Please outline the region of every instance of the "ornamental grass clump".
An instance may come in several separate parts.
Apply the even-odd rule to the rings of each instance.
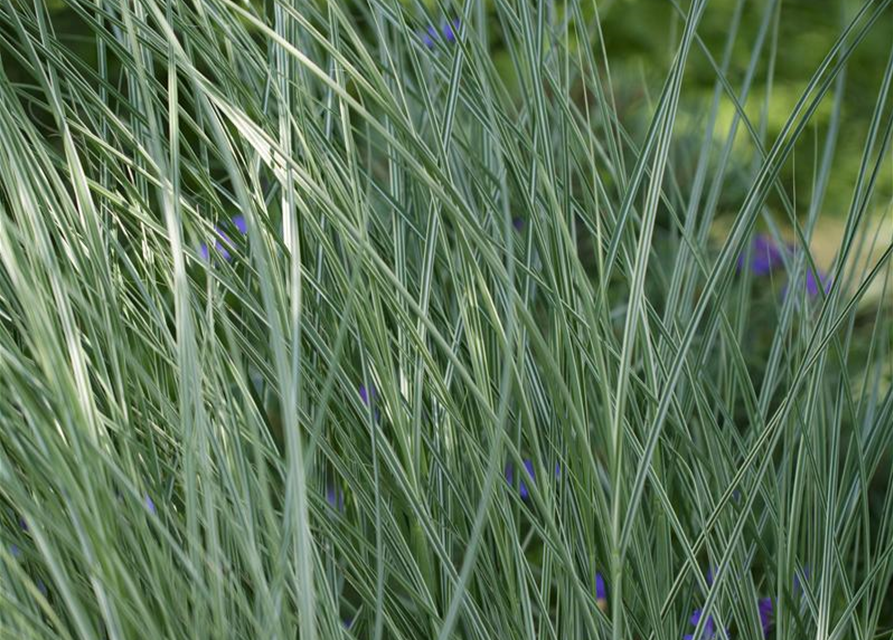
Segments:
[[[388,0],[200,0],[4,0],[0,5],[0,638],[31,639],[495,640],[882,639],[893,634],[893,458],[892,232],[893,0],[785,4],[777,0],[417,3]]]

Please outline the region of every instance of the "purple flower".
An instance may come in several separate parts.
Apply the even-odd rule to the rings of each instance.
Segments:
[[[19,519],[19,525],[22,531],[28,532],[29,531],[29,527],[25,519],[21,517]]]
[[[596,604],[602,612],[606,612],[607,608],[607,592],[605,582],[603,576],[600,572],[596,572],[595,578],[595,582]]]
[[[445,22],[441,29],[443,37],[448,43],[455,43],[460,23],[458,17],[451,22]],[[422,42],[428,49],[433,49],[441,35],[434,26],[428,26],[426,30],[421,35]]]
[[[772,624],[773,606],[771,598],[763,598],[758,601],[758,609],[764,637],[768,637],[770,628]]]
[[[820,270],[817,275],[813,270],[808,267],[805,279],[805,288],[807,293],[810,298],[817,296],[819,291],[819,283],[826,294],[829,293],[832,282],[829,274],[823,274]],[[789,283],[784,286],[782,293],[782,298],[787,298],[789,287]]]
[[[715,632],[713,617],[709,616],[704,626],[704,632],[700,637],[707,640],[714,638]],[[702,614],[702,609],[695,609],[690,619],[690,624],[696,628],[700,621]],[[683,640],[694,640],[694,633],[683,635]]]
[[[36,583],[37,588],[44,598],[48,597],[48,590],[44,582],[39,578]]]
[[[247,225],[243,215],[235,215],[231,220],[232,224],[244,235],[247,234]]]
[[[831,279],[829,274],[824,274],[820,272],[816,273],[809,269],[806,275],[806,288],[807,292],[810,297],[815,297],[818,293],[820,285],[826,295],[830,290],[831,284]]]
[[[522,217],[514,217],[512,221],[514,228],[519,232],[523,230],[524,225],[525,221]]]
[[[347,617],[342,620],[342,624],[345,629],[350,629],[353,623],[353,618],[351,617]]]
[[[607,593],[605,584],[604,579],[601,573],[597,572],[596,575],[596,600],[607,600]]]
[[[429,26],[426,31],[426,32],[422,34],[422,40],[426,47],[433,49],[436,43],[436,39],[438,38],[438,32],[433,26]]]
[[[364,385],[360,385],[359,390],[359,394],[363,403],[367,406],[370,406],[370,402],[374,403],[377,397],[377,393],[375,387],[373,386],[368,389]],[[374,418],[377,422],[380,417],[380,413],[377,407],[374,410]]]
[[[10,552],[12,556],[16,559],[20,559],[22,555],[22,553],[20,549],[16,544],[12,544],[10,547]]]
[[[149,512],[153,515],[157,515],[156,507],[151,497],[147,494],[145,494],[144,499],[145,505]]]
[[[344,511],[344,494],[341,489],[332,484],[328,484],[326,488],[326,499],[329,505],[339,511]]]
[[[505,476],[507,481],[510,485],[514,485],[514,465],[510,461],[505,468]],[[529,491],[524,479],[522,477],[519,484],[519,493],[522,500],[527,500],[529,496]],[[523,463],[529,477],[530,477],[531,481],[535,479],[535,473],[533,464],[531,460],[525,459]]]
[[[783,265],[783,254],[779,247],[772,238],[764,234],[758,234],[751,240],[750,255],[749,260],[746,253],[739,255],[735,272],[740,273],[747,265],[755,276],[765,276],[777,267]]]
[[[443,34],[446,41],[452,43],[456,41],[457,34],[460,24],[459,18],[452,20],[452,23],[445,23],[442,29]]]
[[[220,227],[216,227],[216,232],[220,237],[215,243],[215,248],[226,261],[231,260],[231,255],[226,247],[233,247],[233,241]],[[247,234],[247,225],[243,215],[237,215],[231,218],[232,225],[243,235]],[[208,244],[204,243],[200,247],[200,253],[204,261],[209,260],[210,254]]]

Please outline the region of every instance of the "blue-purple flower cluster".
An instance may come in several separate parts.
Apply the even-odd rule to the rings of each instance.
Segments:
[[[757,603],[761,626],[764,638],[768,638],[772,625],[773,608],[772,599],[767,597],[759,599]],[[716,627],[712,616],[708,616],[704,624],[703,634],[699,636],[705,640],[712,640],[717,637]],[[696,608],[689,619],[690,624],[696,629],[703,614],[702,609]],[[683,640],[694,640],[694,631],[683,635]],[[727,631],[724,635],[727,639],[729,635]]]
[[[764,597],[757,600],[757,608],[761,627],[764,638],[768,638],[774,622],[774,606],[772,597]],[[711,640],[719,636],[712,616],[708,616],[704,623],[703,633],[699,637],[705,640]],[[692,614],[689,621],[692,626],[697,628],[703,614],[702,609],[696,608]],[[802,593],[802,585],[799,578],[796,574],[793,580],[795,594]],[[707,584],[712,586],[713,580],[713,573],[710,569],[707,574]],[[683,635],[683,640],[694,640],[694,631]],[[804,578],[809,579],[809,570],[808,566],[803,569]],[[729,638],[728,630],[722,637]]]
[[[740,273],[747,268],[754,276],[764,277],[780,267],[784,267],[785,255],[793,252],[795,248],[791,244],[780,245],[767,234],[757,234],[752,239],[749,251],[739,256],[736,267],[736,272]],[[818,295],[820,287],[827,294],[832,284],[830,275],[820,272],[816,272],[807,266],[805,281],[805,287],[807,294],[811,297]],[[785,296],[787,291],[785,286]]]
[[[457,18],[451,21],[444,22],[439,32],[432,24],[421,35],[422,43],[430,49],[434,48],[441,37],[448,43],[455,43],[460,25],[460,20]]]
[[[536,476],[533,461],[525,458],[522,462],[527,476],[531,482],[534,481]],[[514,476],[515,468],[514,463],[510,462],[506,464],[504,471],[506,480],[509,485],[514,485]],[[529,488],[526,482],[523,473],[519,481],[519,494],[522,499],[526,501],[529,497]],[[554,468],[554,475],[556,479],[560,479],[561,475],[561,465],[557,461]]]
[[[227,247],[234,248],[234,243],[221,227],[216,227],[216,232],[219,237],[216,241],[214,246],[217,251],[224,260],[230,261],[232,257]],[[243,235],[247,234],[247,226],[244,216],[237,215],[231,218],[231,224]],[[208,261],[210,257],[209,247],[207,243],[202,243],[199,250],[203,260]]]

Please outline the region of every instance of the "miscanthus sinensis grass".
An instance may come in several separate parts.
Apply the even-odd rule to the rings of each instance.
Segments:
[[[890,243],[884,224],[891,214],[891,1],[841,2],[839,28],[775,129],[769,127],[784,11],[779,1],[674,4],[674,39],[663,69],[627,73],[602,29],[604,16],[628,3],[471,2],[430,6],[393,2],[70,0],[63,3],[3,1],[0,13],[0,638],[265,638],[476,639],[889,638],[893,540]],[[885,56],[874,61],[865,126],[849,125],[848,63],[878,39]],[[843,157],[838,142],[856,137],[862,149],[845,211],[824,210],[828,186]],[[812,253],[816,229],[829,214],[844,221],[833,257],[824,263]],[[807,189],[782,179],[795,161],[813,166]],[[704,42],[705,16],[724,25],[720,48]],[[711,96],[691,94],[691,69],[711,78]],[[631,88],[643,96],[632,116],[616,95]]]

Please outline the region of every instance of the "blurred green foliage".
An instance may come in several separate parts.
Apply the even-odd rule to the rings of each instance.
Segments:
[[[770,146],[785,124],[812,77],[862,3],[848,0],[786,0],[780,2],[771,40],[765,45],[751,94],[744,108],[755,127],[759,128],[765,103],[766,135],[764,146]],[[593,24],[597,5],[608,63],[624,124],[640,139],[649,122],[654,107],[647,98],[658,94],[672,63],[679,41],[683,19],[680,8],[668,0],[610,0],[586,6]],[[845,217],[861,160],[864,142],[878,93],[883,69],[893,44],[893,11],[887,11],[880,24],[858,48],[846,70],[841,119],[842,123],[833,170],[822,213]],[[811,121],[812,134],[803,137],[781,177],[800,206],[809,204],[819,144],[823,143],[836,95],[831,91]],[[690,58],[683,95],[683,110],[677,137],[700,136],[717,78],[714,69],[703,52],[697,49]],[[728,78],[734,90],[740,90],[767,1],[763,0],[744,0],[738,36],[732,54]],[[718,65],[738,0],[716,0],[710,3],[697,32]],[[734,162],[749,164],[755,152],[744,127],[739,128]],[[721,104],[716,133],[720,144],[736,111],[727,98]],[[889,161],[877,189],[880,202],[893,197],[893,161]],[[503,60],[506,71],[512,67],[503,42],[497,36],[495,58]],[[690,163],[697,162],[698,142],[690,145]],[[596,47],[594,28],[591,32]]]
[[[862,3],[853,1],[815,0],[786,0],[779,3],[775,59],[771,86],[767,86],[771,43],[767,43],[746,110],[753,123],[759,125],[762,106],[768,94],[765,146],[769,146],[782,129],[815,71]],[[681,34],[682,16],[668,0],[617,0],[598,4],[605,44],[614,82],[643,86],[655,96],[669,69]],[[889,10],[876,30],[858,47],[846,71],[840,133],[834,167],[821,213],[844,217],[850,200],[884,67],[893,44],[893,13]],[[823,142],[835,98],[832,90],[810,123],[815,134],[804,136],[781,179],[795,193],[801,214],[810,200],[818,143]],[[698,124],[708,108],[716,77],[712,66],[700,50],[692,54],[683,91],[685,112]],[[739,90],[767,1],[747,0],[743,7],[739,32],[731,59],[729,79],[734,89]],[[698,32],[717,64],[721,59],[731,19],[739,0],[717,0],[709,4]],[[753,146],[741,127],[737,138],[736,161],[748,163],[753,155]],[[879,201],[889,200],[893,195],[893,164],[890,160],[878,188]],[[717,135],[724,136],[735,113],[733,104],[726,99],[721,106]],[[697,148],[692,149],[692,162],[696,161]],[[693,125],[693,133],[703,129]]]

